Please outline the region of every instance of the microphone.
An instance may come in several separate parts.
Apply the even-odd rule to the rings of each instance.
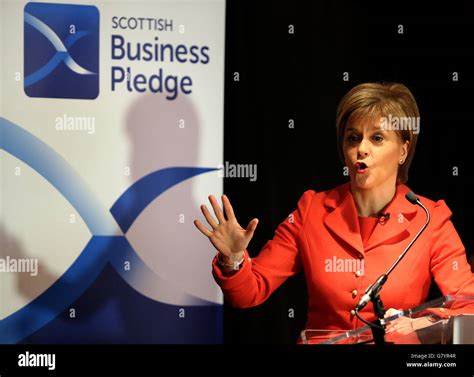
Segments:
[[[413,204],[417,204],[419,201],[419,204],[423,206],[416,195],[411,191],[409,192],[407,192],[405,196],[407,200],[411,202]]]
[[[365,293],[361,298],[355,308],[355,311],[359,311],[365,307],[372,298],[373,297],[374,297],[376,293],[379,293],[382,287],[385,283],[388,278],[388,274],[384,274],[379,277],[375,283],[371,285],[366,289]]]
[[[376,282],[375,282],[366,289],[365,294],[361,298],[355,308],[356,313],[357,312],[363,309],[373,297],[376,297],[380,292],[388,277],[393,270],[403,258],[408,251],[421,234],[426,228],[430,221],[430,214],[428,210],[414,193],[410,191],[411,192],[406,193],[405,198],[412,204],[421,206],[425,213],[427,217],[425,224],[423,226],[408,245],[395,262],[389,269],[389,270],[378,278]]]

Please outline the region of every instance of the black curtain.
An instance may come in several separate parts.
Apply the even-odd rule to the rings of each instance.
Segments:
[[[225,178],[223,191],[229,196],[241,225],[245,227],[254,216],[260,219],[255,235],[249,246],[250,255],[257,255],[266,242],[273,237],[275,229],[296,206],[299,197],[308,189],[319,191],[330,189],[346,181],[336,147],[335,114],[338,101],[350,88],[362,82],[393,81],[407,85],[415,96],[421,113],[421,132],[407,185],[418,194],[434,200],[444,199],[453,212],[452,220],[468,251],[468,258],[473,245],[472,230],[474,223],[472,194],[474,186],[470,136],[474,118],[474,47],[474,3],[468,1],[432,2],[405,1],[383,2],[334,0],[316,1],[269,1],[227,0],[226,22],[224,160],[234,164],[257,164],[257,180],[253,182],[248,178]],[[305,324],[308,298],[303,275],[290,279],[259,307],[241,310],[225,306],[225,338],[227,343],[294,343]],[[440,294],[434,284],[430,297],[436,297]],[[349,73],[349,80],[344,82],[344,72]],[[294,318],[288,315],[293,308]],[[289,127],[291,119],[295,127]]]

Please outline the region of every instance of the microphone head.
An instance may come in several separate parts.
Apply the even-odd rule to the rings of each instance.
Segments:
[[[405,196],[407,200],[411,202],[413,204],[417,204],[418,200],[419,200],[417,196],[411,191],[409,192],[407,192]]]

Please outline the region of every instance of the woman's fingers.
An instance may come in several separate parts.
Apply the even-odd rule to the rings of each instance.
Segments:
[[[390,317],[394,315],[398,314],[403,311],[402,309],[396,310],[398,309],[390,308],[386,311],[385,318]]]
[[[226,195],[223,195],[222,198],[223,203],[225,212],[226,215],[228,220],[232,220],[236,219],[235,216],[232,205],[231,205],[230,201]]]
[[[210,237],[212,236],[212,232],[205,227],[199,220],[194,220],[194,224],[200,232],[204,234],[205,236]]]
[[[226,221],[223,214],[221,209],[218,203],[216,198],[212,195],[210,195],[209,198],[211,204],[213,208],[215,214],[218,220],[221,224],[225,222]]]
[[[250,221],[245,232],[246,236],[250,238],[253,237],[254,232],[258,224],[258,219],[255,218]]]
[[[217,229],[218,225],[215,221],[214,219],[207,208],[206,205],[202,204],[201,207],[202,212],[208,223],[214,230]]]

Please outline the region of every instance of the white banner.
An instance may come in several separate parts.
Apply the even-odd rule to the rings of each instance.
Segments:
[[[193,219],[201,217],[199,206],[210,194],[221,195],[223,182],[214,169],[223,163],[223,125],[225,2],[220,0],[52,1],[47,3],[3,0],[1,7],[1,149],[0,292],[0,316],[7,333],[0,342],[16,342],[38,330],[62,312],[69,310],[73,302],[83,296],[107,264],[111,265],[126,283],[140,294],[160,303],[179,306],[221,305],[223,297],[211,274],[211,260],[216,251],[194,227]],[[15,330],[20,319],[26,321],[34,316],[40,319],[23,329]]]

